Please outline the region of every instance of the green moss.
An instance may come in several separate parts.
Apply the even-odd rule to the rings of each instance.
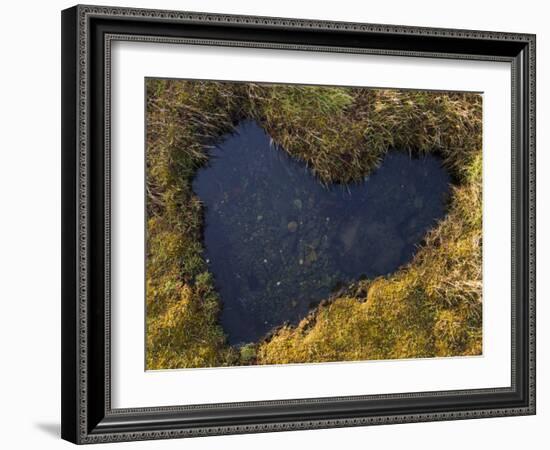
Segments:
[[[257,355],[257,348],[255,344],[248,344],[240,348],[240,362],[243,364],[251,364],[255,362]]]
[[[481,96],[474,94],[302,86],[290,86],[147,79],[147,90],[147,367],[151,369],[256,364],[468,355],[481,354],[481,110]],[[291,155],[306,162],[323,183],[360,181],[377,167],[386,152],[393,147],[418,154],[434,152],[440,155],[455,181],[446,217],[426,235],[425,241],[409,264],[390,276],[361,281],[347,288],[345,295],[325,301],[296,327],[282,327],[264,341],[237,349],[229,347],[218,321],[220,302],[204,260],[201,240],[202,208],[191,189],[191,181],[197,169],[207,162],[206,149],[245,116],[258,120],[275,141]]]

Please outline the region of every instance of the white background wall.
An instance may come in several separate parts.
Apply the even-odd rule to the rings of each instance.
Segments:
[[[2,293],[0,303],[0,445],[4,448],[67,448],[71,445],[59,439],[60,366],[60,10],[73,5],[70,1],[55,0],[46,2],[31,1],[11,2],[2,5],[0,92],[0,212],[0,256]],[[111,0],[105,4],[214,12],[278,16],[536,33],[538,40],[538,202],[538,416],[390,426],[204,438],[188,440],[117,444],[119,448],[234,448],[239,450],[265,448],[400,448],[414,449],[515,448],[522,446],[544,449],[550,417],[550,391],[546,382],[548,377],[550,326],[546,326],[549,308],[545,301],[549,297],[548,262],[549,239],[544,230],[550,226],[548,202],[544,200],[550,184],[544,169],[549,166],[548,133],[550,90],[546,82],[550,75],[548,12],[543,1],[496,1],[462,0],[453,2],[392,0],[370,2],[353,0],[315,1],[280,0],[265,2],[254,0],[133,0],[121,1]]]

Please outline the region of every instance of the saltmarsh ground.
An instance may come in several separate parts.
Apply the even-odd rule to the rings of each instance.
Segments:
[[[482,99],[478,94],[303,86],[267,85],[176,80],[147,79],[147,150],[146,154],[147,176],[146,362],[149,369],[408,358],[481,354],[482,330],[481,267]],[[412,260],[392,275],[351,283],[338,296],[325,300],[296,326],[283,326],[261,340],[237,349],[228,345],[218,319],[222,305],[203,255],[201,236],[203,221],[202,205],[191,189],[194,173],[208,161],[208,149],[243,119],[255,119],[276,142],[292,156],[307,163],[320,182],[327,184],[358,182],[377,168],[387,151],[392,147],[414,154],[435,153],[441,157],[453,180],[447,215],[428,232]]]

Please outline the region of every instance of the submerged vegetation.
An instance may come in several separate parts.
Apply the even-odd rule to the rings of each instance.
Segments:
[[[474,94],[329,87],[295,86],[147,79],[147,272],[146,276],[147,328],[147,369],[405,358],[481,354],[481,171],[482,113],[481,96]],[[202,239],[203,207],[191,188],[195,172],[208,161],[208,149],[245,118],[258,122],[276,142],[292,156],[305,162],[323,184],[359,182],[376,169],[389,148],[399,148],[414,154],[435,153],[441,157],[453,180],[447,215],[428,232],[411,261],[393,274],[354,282],[320,304],[296,325],[281,326],[261,340],[238,348],[230,346],[219,321],[221,302],[204,257]]]

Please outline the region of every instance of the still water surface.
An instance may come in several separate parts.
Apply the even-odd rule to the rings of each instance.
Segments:
[[[450,178],[437,156],[411,158],[407,153],[394,150],[388,152],[380,167],[360,184],[323,186],[307,167],[273,144],[263,129],[254,121],[242,121],[233,134],[225,136],[210,153],[210,163],[198,171],[192,187],[204,204],[205,214],[204,242],[206,259],[222,301],[221,323],[232,345],[256,341],[275,327],[286,322],[296,324],[308,311],[342,284],[364,277],[373,277],[391,273],[410,260],[426,232],[445,214],[445,199],[448,194]]]

